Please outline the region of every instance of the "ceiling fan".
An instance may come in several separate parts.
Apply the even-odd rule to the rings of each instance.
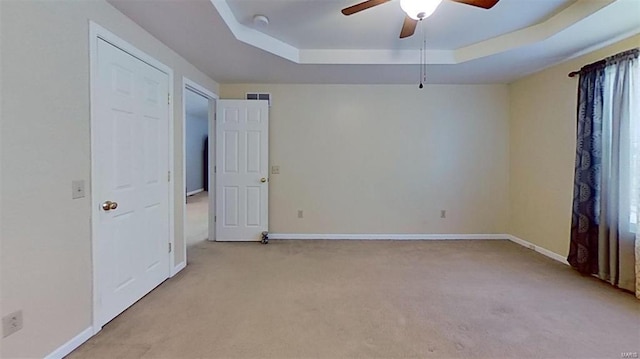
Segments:
[[[403,26],[400,34],[400,38],[405,38],[414,34],[418,22],[426,18],[432,14],[443,0],[400,0],[400,5],[403,11],[407,14],[404,20]],[[359,12],[382,4],[392,0],[368,0],[343,9],[342,13],[348,16]],[[490,9],[500,1],[498,0],[449,0],[456,2],[486,9]]]

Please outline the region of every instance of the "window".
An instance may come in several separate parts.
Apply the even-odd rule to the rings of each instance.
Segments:
[[[624,229],[628,228],[628,232],[636,233],[638,226],[638,212],[640,204],[640,112],[638,84],[640,73],[640,63],[637,59],[630,62],[628,66],[613,65],[606,68],[604,78],[603,103],[603,151],[608,158],[603,160],[603,165],[606,170],[604,175],[608,177],[607,187],[611,186],[610,181],[618,182],[617,192],[619,204],[619,218]]]

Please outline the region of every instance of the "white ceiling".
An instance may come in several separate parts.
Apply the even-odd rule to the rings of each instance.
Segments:
[[[410,84],[418,82],[418,65],[421,28],[412,38],[401,40],[397,38],[404,18],[398,3],[393,1],[348,17],[341,15],[340,9],[358,2],[345,0],[107,0],[113,5],[204,72],[221,83],[309,83]],[[424,22],[427,39],[428,83],[505,83],[640,32],[640,0],[501,0],[492,10],[485,10],[445,0],[431,17]],[[271,23],[260,31],[252,26],[251,18],[257,14],[267,15]]]

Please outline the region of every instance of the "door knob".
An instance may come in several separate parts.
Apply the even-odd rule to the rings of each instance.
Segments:
[[[267,179],[263,177],[263,179],[262,177],[260,181],[263,183],[267,182]]]
[[[115,210],[118,206],[117,202],[108,201],[104,201],[101,206],[104,211]]]

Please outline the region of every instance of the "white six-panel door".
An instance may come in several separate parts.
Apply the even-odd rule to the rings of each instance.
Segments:
[[[112,319],[166,279],[169,274],[169,178],[169,137],[168,75],[103,40],[98,40],[97,51],[97,77],[93,86],[95,93],[93,102],[94,112],[92,135],[94,194],[92,204],[98,211],[94,223],[94,243],[97,247],[95,268],[97,272],[97,322],[100,326]]]
[[[217,103],[216,132],[216,241],[260,241],[262,232],[268,230],[268,102],[249,100],[219,100]]]

